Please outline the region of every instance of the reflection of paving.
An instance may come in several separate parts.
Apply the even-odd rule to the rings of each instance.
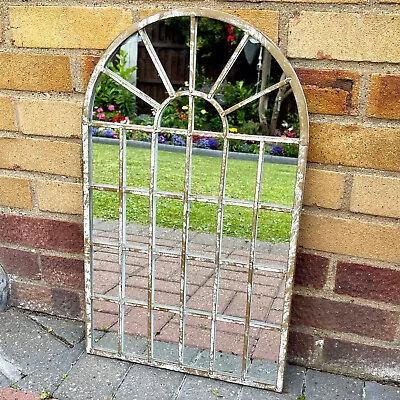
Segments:
[[[273,266],[283,272],[273,272],[256,269],[254,276],[254,287],[252,299],[251,316],[252,320],[279,324],[282,318],[285,261],[287,252],[287,244],[259,243],[256,250],[256,265]],[[246,315],[248,269],[238,264],[247,262],[249,255],[249,242],[243,239],[233,238],[224,238],[222,245],[222,251],[225,262],[221,265],[218,300],[218,315],[236,317],[244,321]],[[215,279],[215,266],[212,260],[188,260],[187,273],[186,308],[212,313],[213,286]],[[155,283],[154,302],[161,305],[178,307],[180,303],[180,258],[176,255],[164,255],[158,254],[155,261]],[[104,246],[96,246],[94,250],[94,293],[119,298],[119,280],[118,249]],[[126,279],[125,298],[147,303],[148,291],[148,254],[128,251],[126,258]],[[249,357],[253,360],[263,360],[278,361],[280,338],[279,332],[252,327],[250,331]],[[216,351],[241,357],[243,351],[244,325],[235,324],[230,322],[217,321]],[[185,346],[207,350],[210,346],[211,322],[207,319],[188,315],[185,321]],[[175,344],[179,342],[179,316],[171,312],[154,311],[154,340]],[[94,319],[95,329],[113,332],[118,331],[118,304],[94,300]],[[147,336],[147,309],[125,305],[125,334],[142,337]],[[215,235],[194,232],[190,234],[189,253],[209,257],[215,257]],[[181,232],[162,228],[156,232],[156,248],[169,251],[179,250],[181,245]],[[95,224],[94,241],[113,243],[118,243],[118,225],[114,222],[100,221]],[[127,228],[127,244],[147,246],[146,227],[131,224]]]

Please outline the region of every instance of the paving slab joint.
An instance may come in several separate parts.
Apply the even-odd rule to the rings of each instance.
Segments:
[[[306,400],[306,376],[308,371],[307,367],[303,376],[302,386],[301,389],[301,393],[298,397],[297,400]]]
[[[125,380],[128,374],[132,367],[132,365],[130,365],[126,371],[124,375],[116,388],[115,387],[115,392],[112,394],[111,399],[112,400],[114,400],[116,397],[119,389]]]
[[[32,319],[38,326],[46,332],[53,336],[68,346],[68,347],[72,348],[75,346],[63,337],[55,333],[52,329],[53,328],[49,328],[42,324],[38,321],[34,319]]]

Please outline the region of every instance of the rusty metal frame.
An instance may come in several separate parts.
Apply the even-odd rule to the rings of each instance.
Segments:
[[[84,102],[82,132],[83,136],[84,229],[85,249],[85,291],[87,352],[104,356],[113,357],[165,368],[282,392],[295,263],[295,258],[305,174],[308,143],[308,118],[306,101],[299,81],[291,65],[276,45],[266,36],[244,21],[227,13],[203,9],[179,9],[153,15],[133,25],[116,39],[104,53],[94,70],[89,82]],[[226,116],[237,109],[286,84],[290,85],[297,103],[300,125],[300,138],[279,138],[280,143],[294,143],[300,145],[293,206],[289,207],[259,202],[263,168],[265,143],[276,143],[277,138],[268,136],[254,136],[230,133]],[[280,65],[286,78],[228,109],[224,110],[213,96],[251,36],[258,41]],[[195,90],[196,51],[198,18],[202,17],[216,19],[236,26],[243,30],[244,35],[230,59],[208,94]],[[146,26],[164,19],[183,16],[190,17],[190,69],[188,90],[175,92],[146,32]],[[102,74],[107,75],[149,104],[155,110],[154,126],[140,126],[91,120],[96,86]],[[107,68],[107,64],[123,42],[135,33],[139,33],[169,95],[162,105]],[[255,197],[253,202],[225,198],[225,187],[229,138],[260,141]],[[288,258],[286,272],[279,267],[256,264],[255,253],[258,214],[261,209],[291,213],[292,219]],[[191,193],[192,136],[198,135],[223,138],[222,163],[218,197],[195,195]],[[156,186],[158,135],[164,131],[186,136],[186,168],[183,194],[158,191]],[[280,272],[285,272],[285,288],[283,317],[281,325],[251,320],[251,307],[254,272],[258,270]],[[251,327],[280,331],[281,337],[276,385],[255,381],[247,377],[249,333]],[[248,263],[223,259],[221,248],[224,208],[225,204],[253,208],[252,236]],[[91,162],[91,136],[90,131],[92,127],[110,127],[120,132],[119,175],[119,185],[96,184],[92,179]],[[188,248],[190,205],[191,201],[216,204],[218,208],[218,221],[215,257],[191,253]],[[125,130],[138,129],[152,133],[150,176],[150,190],[126,186],[126,143]],[[216,321],[221,321],[243,325],[245,329],[241,377],[216,372],[214,363],[216,348]],[[248,268],[246,318],[221,315],[218,311],[219,273],[221,266],[228,264]],[[182,250],[160,250],[155,247],[156,198],[182,199],[184,206],[182,240]],[[186,307],[186,268],[189,260],[213,261],[216,271],[213,292],[213,308],[211,313]],[[183,362],[185,319],[187,315],[210,319],[211,324],[210,361],[208,371],[186,367]],[[119,193],[119,236],[117,244],[93,239],[92,194],[95,189]],[[175,255],[181,259],[181,283],[180,306],[168,306],[154,302],[154,277],[155,257],[160,254]],[[154,331],[153,327],[154,311],[166,311],[180,316],[179,333],[179,358],[176,364],[158,361],[153,358]],[[93,293],[93,246],[118,249],[120,272],[118,297],[97,294]],[[118,344],[116,353],[97,349],[94,345],[93,300],[106,300],[119,306]],[[147,357],[143,358],[129,356],[124,353],[124,305],[146,309],[148,314]],[[127,193],[149,197],[150,221],[148,246],[126,243],[126,197]],[[127,250],[148,255],[148,301],[135,301],[125,298],[125,260]],[[194,130],[194,100],[197,96],[212,104],[220,116],[223,124],[223,132],[207,132]],[[188,129],[175,129],[161,127],[162,114],[166,106],[177,97],[189,97]]]

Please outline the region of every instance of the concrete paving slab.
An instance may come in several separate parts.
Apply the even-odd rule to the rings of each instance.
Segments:
[[[83,339],[85,335],[84,324],[81,322],[64,319],[60,319],[55,317],[38,315],[30,315],[31,320],[32,319],[40,325],[46,330],[60,339],[64,341],[71,346],[77,344]]]
[[[118,390],[114,400],[141,399],[139,400],[173,399],[176,392],[180,386],[184,376],[184,374],[177,372],[164,370],[139,364],[132,364],[132,365],[124,381]]]
[[[307,400],[361,400],[363,395],[363,388],[364,384],[362,380],[350,378],[344,376],[323,372],[308,370],[306,376],[306,390],[305,392]]]
[[[13,383],[6,377],[6,376],[1,373],[0,374],[0,388],[7,387],[11,384]]]
[[[240,386],[235,384],[196,376],[186,376],[185,381],[181,389],[177,398],[179,400],[215,400],[220,398],[223,399],[237,399],[241,388]]]
[[[40,392],[44,389],[51,392],[55,389],[57,384],[65,373],[69,371],[72,365],[84,350],[83,343],[71,348],[40,327],[30,319],[28,315],[16,309],[10,309],[0,314],[0,325],[2,328],[0,331],[0,343],[2,344],[3,356],[7,360],[11,361],[21,370],[24,377],[17,382],[18,386],[25,390]]]
[[[84,354],[79,359],[67,376],[61,383],[57,389],[53,394],[56,398],[64,400],[107,400],[112,398],[125,376],[131,364],[119,360]]]
[[[365,400],[396,400],[400,399],[400,387],[398,386],[385,385],[374,382],[365,382]]]
[[[53,393],[63,379],[63,376],[68,373],[75,362],[81,356],[85,350],[85,346],[83,342],[71,348],[68,348],[48,359],[46,359],[41,362],[35,361],[35,366],[33,372],[30,371],[28,375],[17,382],[18,386],[25,390],[40,392],[44,390]]]
[[[252,388],[248,387],[243,388],[242,396],[239,400],[297,400],[302,393],[306,370],[302,367],[292,366],[288,365],[286,369],[283,392],[282,393],[278,393],[261,389]]]

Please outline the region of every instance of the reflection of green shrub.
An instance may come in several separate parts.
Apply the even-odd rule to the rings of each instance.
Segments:
[[[99,107],[105,109],[110,105],[114,105],[115,109],[121,112],[122,115],[132,117],[135,110],[135,96],[131,92],[120,85],[108,76],[103,74],[97,86],[94,104],[95,107]],[[131,77],[132,73],[136,70],[135,66],[127,68],[127,53],[121,49],[116,55],[113,61],[108,64],[108,68],[130,83],[134,83]]]

